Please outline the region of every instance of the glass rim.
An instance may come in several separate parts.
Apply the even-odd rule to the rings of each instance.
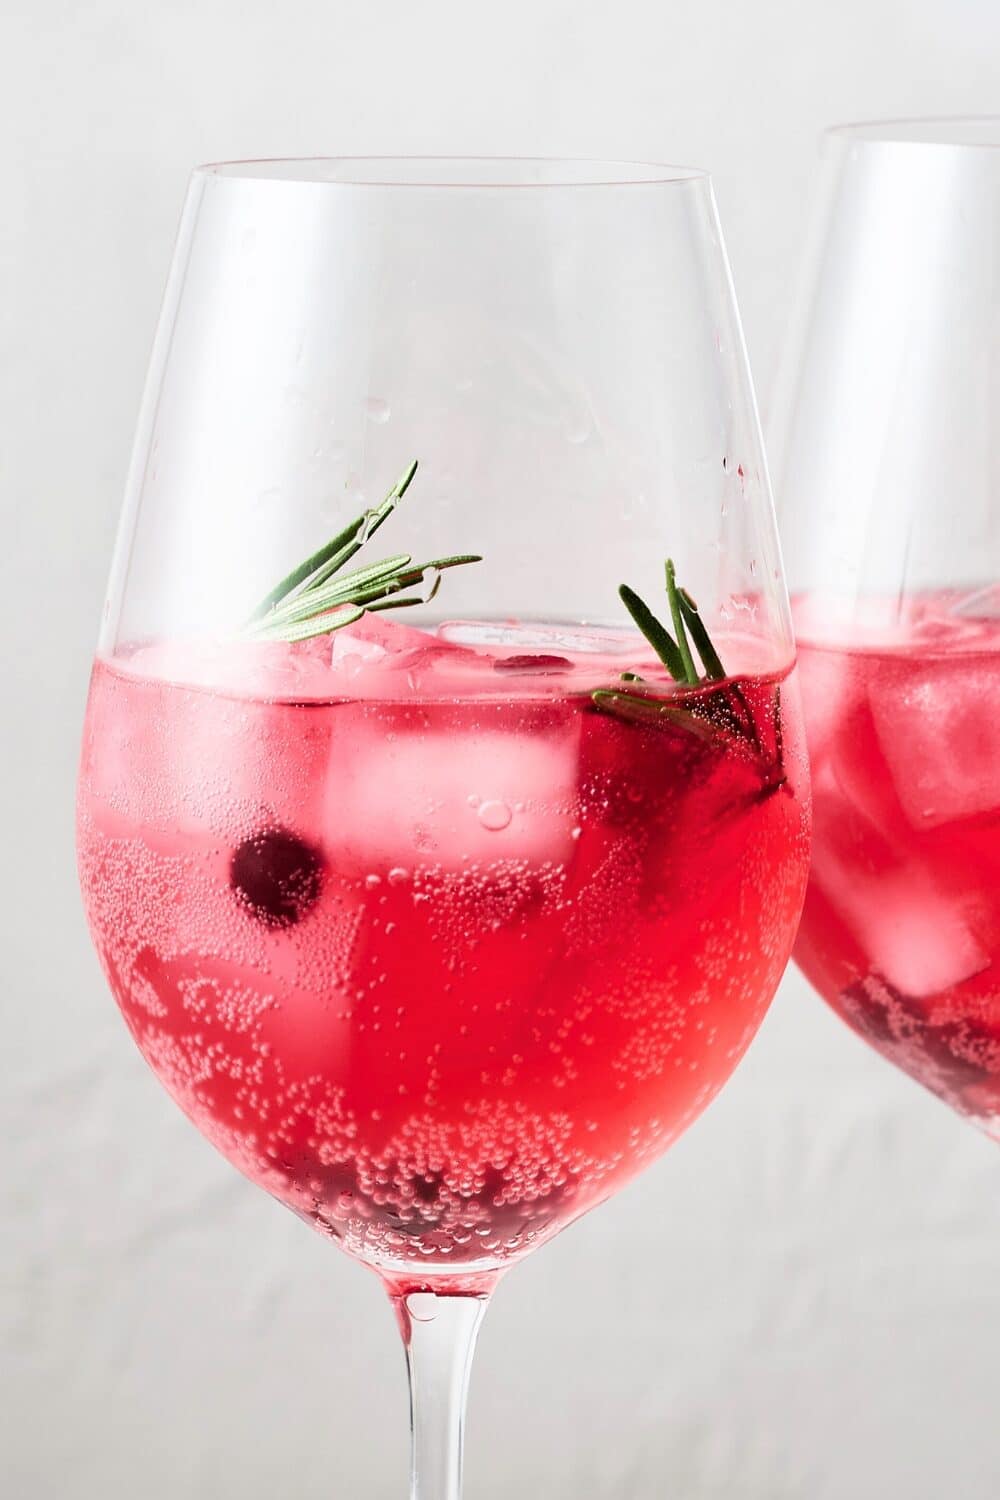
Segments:
[[[562,157],[449,156],[366,156],[261,157],[204,163],[193,168],[194,177],[220,177],[251,181],[292,183],[349,188],[499,191],[537,191],[546,189],[679,187],[710,182],[710,174],[702,168],[632,160]]]
[[[963,150],[1000,150],[1000,115],[985,115],[919,116],[845,123],[829,126],[822,132],[824,140],[847,141],[858,144],[939,147]]]

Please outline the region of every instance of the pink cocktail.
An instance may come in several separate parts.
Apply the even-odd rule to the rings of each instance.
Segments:
[[[814,834],[811,876],[795,956],[811,983],[858,1032],[905,1071],[996,1135],[1000,1126],[1000,812],[1000,621],[954,609],[958,598],[938,593],[911,600],[905,623],[887,628],[859,627],[835,646],[810,642],[811,613],[808,599],[797,603],[802,684],[813,780]]]
[[[308,643],[139,649],[96,664],[84,743],[79,819],[80,864],[89,920],[110,985],[145,1059],[196,1124],[249,1178],[406,1287],[453,1266],[475,1284],[476,1268],[507,1263],[611,1193],[667,1145],[719,1090],[752,1036],[787,960],[807,867],[807,821],[796,715],[781,716],[782,676],[744,675],[738,686],[752,721],[749,739],[720,732],[695,711],[648,725],[599,709],[591,694],[629,667],[666,677],[637,634],[447,626],[439,635],[370,622]],[[727,690],[715,685],[676,694],[688,707]]]

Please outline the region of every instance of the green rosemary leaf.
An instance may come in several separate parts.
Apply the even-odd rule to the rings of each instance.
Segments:
[[[696,685],[700,679],[691,653],[679,600],[674,565],[672,559],[667,559],[665,565],[666,586],[671,617],[683,669],[683,679],[690,685]]]
[[[619,586],[619,595],[634,622],[649,643],[660,660],[675,679],[685,680],[683,660],[676,644],[668,631],[639,596],[626,584]]]
[[[256,608],[246,626],[247,633],[265,639],[303,640],[357,620],[366,610],[406,607],[431,601],[440,587],[442,571],[482,560],[478,554],[455,554],[423,564],[413,564],[411,554],[399,554],[345,574],[339,571],[365,545],[393,511],[417,472],[417,462],[412,463],[378,507],[363,513],[283,579]],[[399,597],[404,590],[421,582],[427,585],[422,595]]]
[[[403,597],[394,597],[370,604],[365,607],[365,612],[373,613],[391,608],[401,608],[417,606],[427,602],[427,598],[422,595]]]
[[[695,601],[684,588],[678,588],[677,593],[678,601],[688,629],[701,658],[707,676],[711,679],[725,679],[726,673],[720,658],[712,643]]]
[[[256,607],[250,617],[250,624],[266,616],[274,606],[291,593],[332,556],[345,549],[345,545],[352,542],[363,525],[365,517],[363,515],[348,525],[345,529],[294,569],[265,596]]]
[[[460,554],[430,561],[422,565],[424,572],[433,569],[441,571],[455,567],[483,561],[483,556],[474,554]]]
[[[365,612],[364,608],[341,607],[339,610],[312,616],[301,621],[285,625],[272,631],[265,628],[259,632],[258,638],[264,640],[279,640],[285,642],[297,642],[319,635],[333,632],[356,622]]]
[[[331,555],[310,581],[309,587],[319,586],[334,574],[366,544],[393,512],[409,486],[417,470],[417,462],[413,461],[408,469],[381,503],[373,510],[366,511],[359,519],[357,533],[337,552]]]
[[[333,574],[364,545],[394,509],[411,483],[418,466],[415,459],[377,508],[364,512],[321,548],[307,558],[273,588],[258,605],[251,616],[251,623],[262,618],[278,603],[310,579],[317,586]]]
[[[265,619],[264,624],[271,628],[285,621],[291,623],[327,610],[340,604],[361,601],[356,596],[374,582],[397,574],[400,567],[410,565],[411,557],[407,554],[400,554],[317,587],[312,586],[275,607]]]
[[[689,708],[671,701],[638,694],[601,689],[591,693],[592,702],[600,711],[612,714],[633,723],[649,726],[664,726],[681,729],[704,741],[718,743],[721,734],[712,724],[692,713]]]
[[[421,582],[429,572],[441,572],[450,568],[463,565],[483,561],[482,556],[469,554],[434,560],[400,571],[398,580],[402,586],[408,586],[413,583]]]

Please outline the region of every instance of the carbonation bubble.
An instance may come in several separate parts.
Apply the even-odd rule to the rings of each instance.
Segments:
[[[501,831],[509,826],[512,818],[511,808],[503,801],[491,800],[481,804],[478,810],[478,817],[482,826],[490,831]]]

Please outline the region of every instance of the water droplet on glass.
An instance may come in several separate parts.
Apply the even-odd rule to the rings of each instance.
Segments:
[[[571,829],[570,835],[572,839],[577,840],[582,836],[582,827],[576,826]]]
[[[757,572],[757,565],[756,560],[752,558],[749,563],[749,571],[751,576],[755,576]]]
[[[470,793],[467,799],[469,806],[473,807],[477,807],[481,800],[477,793]]]
[[[377,873],[372,873],[366,876],[365,883],[367,889],[371,890],[377,888],[381,883],[381,878]]]
[[[575,445],[581,445],[587,441],[591,430],[589,419],[582,417],[571,421],[567,426],[565,433],[567,441]]]
[[[381,425],[387,423],[390,417],[391,411],[388,401],[378,397],[368,397],[365,402],[366,414],[370,420]]]
[[[396,866],[389,870],[388,879],[390,885],[397,886],[405,883],[408,878],[408,871],[403,867]]]
[[[478,810],[478,817],[482,826],[490,831],[501,831],[510,825],[512,817],[511,808],[503,801],[491,800],[481,804]]]

